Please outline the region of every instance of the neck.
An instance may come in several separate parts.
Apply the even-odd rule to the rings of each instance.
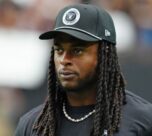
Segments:
[[[67,96],[67,98],[69,105],[74,106],[82,106],[91,105],[96,103],[96,90],[94,89],[89,89],[91,90],[83,91],[78,93],[74,92],[66,92]]]

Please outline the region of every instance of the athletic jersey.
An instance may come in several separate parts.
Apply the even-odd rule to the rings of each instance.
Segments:
[[[126,94],[127,104],[123,106],[122,111],[122,119],[121,119],[119,132],[115,133],[114,136],[152,136],[152,104],[148,102],[142,98],[126,90]],[[83,121],[77,123],[70,121],[61,113],[60,120],[57,131],[57,136],[90,136],[91,131],[93,127],[93,117],[91,116]],[[21,118],[19,122],[18,126],[16,130],[15,136],[36,136],[34,132],[32,132],[32,126],[36,120],[39,114],[43,107],[43,105],[40,105],[29,112],[22,117]],[[79,118],[83,116],[89,112],[93,110],[94,106],[90,105],[91,106],[87,106],[77,107],[67,106],[67,112],[71,117],[75,118]]]

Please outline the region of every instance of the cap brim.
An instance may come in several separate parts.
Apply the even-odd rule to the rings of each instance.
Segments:
[[[100,40],[87,34],[76,30],[66,29],[58,29],[60,30],[55,30],[46,32],[42,34],[41,34],[39,38],[43,40],[53,39],[54,38],[59,34],[64,34],[62,33],[67,34],[81,40],[90,42],[93,41],[91,42],[98,41]]]

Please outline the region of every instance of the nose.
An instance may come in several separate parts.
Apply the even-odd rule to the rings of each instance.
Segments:
[[[69,52],[64,52],[60,57],[60,64],[66,66],[67,65],[71,65],[72,63],[72,57]]]

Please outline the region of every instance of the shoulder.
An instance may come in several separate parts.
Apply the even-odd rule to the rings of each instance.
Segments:
[[[38,116],[41,111],[43,107],[43,105],[40,105],[34,108],[30,111],[21,117],[18,124],[15,134],[15,136],[30,136],[30,135],[32,128],[33,125]]]
[[[137,131],[137,132],[140,136],[142,134],[144,135],[150,133],[152,133],[152,104],[139,96],[131,92],[127,91],[126,90],[126,95],[127,103],[123,108],[122,117],[124,118],[122,119],[129,127],[130,125],[130,129]]]
[[[31,120],[32,118],[32,120],[38,116],[38,115],[41,111],[43,107],[43,105],[40,105],[36,107],[31,110],[21,117],[20,120],[21,122],[23,119],[24,122],[27,121]]]
[[[151,115],[152,109],[152,104],[146,100],[135,94],[131,92],[127,91],[126,92],[127,105],[125,105],[129,107],[127,108],[129,108],[133,111],[135,112],[138,111],[142,112],[145,116],[146,113],[148,115],[146,116]]]

